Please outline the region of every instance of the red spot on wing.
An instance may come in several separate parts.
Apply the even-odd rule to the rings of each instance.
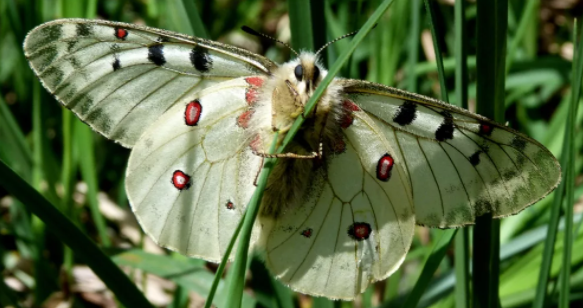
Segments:
[[[307,238],[310,238],[312,236],[313,230],[310,228],[303,230],[301,234],[303,236]]]
[[[253,113],[253,110],[248,110],[244,112],[237,118],[237,125],[245,129],[248,128],[249,124],[249,121]]]
[[[234,205],[233,202],[229,201],[228,201],[226,205],[226,207],[228,210],[232,210],[234,209]]]
[[[343,116],[341,120],[340,126],[345,129],[349,127],[349,126],[353,124],[354,119],[352,115],[351,114],[347,114]]]
[[[172,179],[171,181],[175,188],[179,190],[187,189],[190,187],[191,183],[190,181],[191,177],[182,171],[181,170],[177,170],[173,172]]]
[[[119,39],[120,39],[124,40],[128,35],[128,31],[126,29],[120,28],[115,28],[115,32],[114,35]]]
[[[480,134],[487,135],[485,136],[490,136],[494,128],[492,125],[484,123],[483,123],[481,124],[480,125]]]
[[[259,152],[262,144],[261,143],[261,139],[259,135],[256,135],[252,140],[250,143],[250,145],[253,151]]]
[[[256,88],[248,88],[246,89],[245,98],[246,100],[249,105],[253,105],[257,100],[258,96],[258,92]]]
[[[344,100],[343,102],[343,106],[345,110],[352,112],[356,112],[361,111],[360,107],[353,102],[349,100]]]
[[[394,164],[394,160],[391,155],[387,154],[384,154],[379,160],[377,164],[377,178],[382,181],[388,181],[391,175],[391,172]]]
[[[362,111],[361,110],[356,104],[349,100],[344,100],[342,104],[343,106],[344,111],[344,115],[342,116],[340,126],[345,129],[349,127],[353,123],[354,119],[354,118],[352,114],[354,112]]]
[[[264,81],[265,80],[261,77],[248,77],[244,80],[250,85],[256,87],[261,87]]]
[[[372,230],[369,224],[364,222],[356,222],[350,226],[348,232],[349,236],[350,236],[355,240],[360,241],[368,239],[372,231]]]
[[[198,123],[200,119],[202,111],[202,106],[198,100],[193,100],[195,101],[192,101],[186,105],[185,114],[184,116],[186,125],[191,126],[196,126]]]

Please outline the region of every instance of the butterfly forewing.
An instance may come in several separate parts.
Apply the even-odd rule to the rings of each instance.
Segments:
[[[495,217],[502,217],[514,214],[542,198],[555,188],[560,179],[560,168],[554,156],[542,145],[518,132],[462,109],[428,98],[380,85],[354,80],[342,80],[346,97],[352,100],[370,116],[382,132],[383,138],[398,150],[394,154],[404,162],[412,189],[417,223],[434,227],[454,227],[474,223],[475,217],[490,212]]]
[[[136,25],[104,21],[69,19],[46,23],[32,30],[27,37],[24,44],[25,54],[31,66],[48,90],[63,104],[77,114],[80,119],[105,136],[129,147],[133,145],[145,129],[163,113],[178,101],[214,84],[237,77],[255,75],[267,75],[276,65],[266,58],[235,47],[167,31]]]
[[[300,292],[340,299],[351,299],[363,292],[370,283],[385,278],[397,269],[402,262],[410,246],[415,224],[413,203],[408,180],[400,159],[393,155],[395,150],[385,140],[376,124],[363,111],[356,111],[352,122],[344,131],[344,139],[338,141],[338,153],[328,158],[329,162],[326,168],[320,169],[311,183],[311,189],[304,204],[285,213],[275,223],[266,243],[267,256],[266,261],[268,268],[287,285]],[[383,165],[390,161],[392,165]]]
[[[260,167],[261,159],[250,152],[249,145],[249,136],[238,120],[250,107],[245,93],[252,86],[243,78],[221,83],[178,102],[155,122],[151,126],[137,142],[131,154],[127,170],[126,188],[132,208],[144,230],[160,245],[190,256],[195,256],[216,262],[220,260],[255,188],[253,184],[255,175]]]

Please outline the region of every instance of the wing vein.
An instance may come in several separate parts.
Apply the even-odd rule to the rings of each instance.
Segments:
[[[442,211],[442,221],[446,220],[445,219],[445,213],[444,202],[441,190],[441,188],[433,170],[430,160],[428,159],[426,154],[418,139],[416,139],[418,145],[426,161],[432,175],[433,179],[436,184],[438,191],[440,199],[440,204]]]

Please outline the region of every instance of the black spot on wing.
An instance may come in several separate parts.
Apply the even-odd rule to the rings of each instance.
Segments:
[[[64,77],[64,73],[61,69],[54,66],[47,69],[41,74],[44,79],[50,78],[54,78],[53,82],[52,83],[51,88],[55,88],[57,86],[62,82]]]
[[[160,44],[155,44],[157,45],[153,45],[148,48],[148,60],[156,65],[161,66],[165,64],[166,62],[163,51],[164,45]]]
[[[156,41],[161,43],[166,42],[170,41],[169,40],[168,37],[163,36],[159,36],[156,40]]]
[[[77,58],[75,57],[69,57],[68,60],[72,67],[76,68],[74,69],[79,69],[81,68],[81,64]]]
[[[523,152],[526,146],[526,141],[518,136],[514,136],[514,137],[511,142],[511,146],[518,150],[519,151]]]
[[[85,37],[92,36],[93,34],[93,29],[92,25],[85,23],[80,23],[76,25],[76,32],[77,36]]]
[[[469,157],[469,159],[470,163],[474,166],[477,166],[480,162],[480,155],[481,151],[479,150],[477,151]]]
[[[58,40],[62,35],[63,31],[62,30],[62,24],[52,24],[52,25],[44,27],[38,30],[38,33],[35,34],[33,38],[35,39],[34,44],[27,46],[27,50],[35,50],[42,46],[47,45]]]
[[[115,53],[116,52],[120,51],[121,49],[121,47],[116,43],[114,43],[110,45],[110,50]]]
[[[116,71],[121,68],[121,66],[120,61],[118,57],[115,57],[114,60],[113,64],[112,62],[112,67],[114,71]]]
[[[213,61],[209,54],[207,49],[197,45],[197,46],[192,49],[190,55],[190,60],[195,69],[202,73],[205,73],[212,69]]]
[[[448,139],[453,139],[453,134],[454,130],[453,119],[450,113],[446,111],[444,111],[440,114],[444,116],[444,120],[440,126],[438,128],[435,133],[436,139],[439,141],[444,141]]]
[[[408,125],[412,123],[415,119],[417,115],[416,113],[416,109],[417,105],[414,103],[410,101],[405,101],[401,106],[400,105],[396,114],[393,119],[394,122],[397,123],[402,126]]]
[[[35,61],[35,63],[38,63],[36,67],[37,71],[42,72],[47,67],[56,59],[58,55],[58,51],[56,47],[56,45],[51,45],[47,47],[42,49],[41,49],[34,54],[30,59],[32,61],[36,59],[40,59],[40,61]]]

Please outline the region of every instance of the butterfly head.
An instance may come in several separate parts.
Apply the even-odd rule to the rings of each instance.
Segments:
[[[302,52],[299,57],[287,63],[285,66],[289,67],[290,71],[290,76],[287,78],[293,85],[300,97],[309,98],[313,93],[320,82],[327,73],[327,71],[321,68],[321,64],[318,63],[318,59],[316,55],[312,53]]]

